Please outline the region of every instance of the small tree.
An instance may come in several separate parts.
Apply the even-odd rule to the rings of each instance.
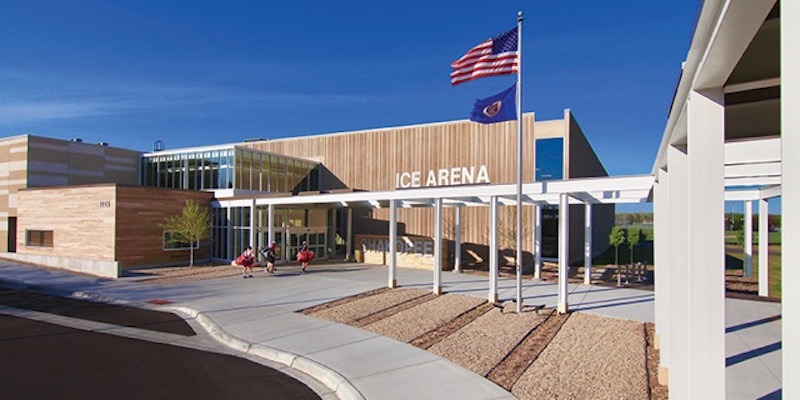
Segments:
[[[641,229],[634,227],[628,228],[628,244],[630,251],[630,261],[633,266],[634,260],[634,249],[638,244],[640,240],[641,236]]]
[[[625,242],[625,232],[618,226],[614,226],[610,234],[609,239],[609,244],[615,247],[615,264],[617,268],[618,274],[618,286],[621,285],[621,274],[619,273],[618,252],[619,246]]]
[[[499,213],[504,214],[498,218],[498,231],[497,229],[499,246],[504,248],[513,250],[513,255],[511,258],[516,266],[517,229],[517,205],[511,205],[501,208]],[[524,244],[531,235],[532,230],[529,224],[523,224],[521,231],[522,240]]]
[[[170,239],[172,241],[188,242],[190,250],[190,267],[193,267],[193,261],[194,243],[207,239],[210,233],[210,215],[208,210],[200,207],[198,203],[192,200],[187,200],[181,214],[168,216],[163,224],[160,225],[162,229],[171,232]]]

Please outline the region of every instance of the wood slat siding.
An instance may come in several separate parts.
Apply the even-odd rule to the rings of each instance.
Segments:
[[[320,160],[330,173],[335,178],[322,181],[323,190],[347,188],[370,190],[391,190],[395,188],[395,173],[420,171],[423,188],[428,171],[454,167],[487,166],[490,183],[516,183],[516,151],[517,126],[515,121],[486,125],[465,121],[453,122],[286,139],[247,143],[244,145],[260,150]],[[534,114],[526,114],[524,118],[523,155],[524,166],[523,177],[526,183],[534,180],[534,135],[542,124],[546,137],[565,137],[565,125],[562,120],[534,123]],[[488,244],[489,226],[488,207],[470,207],[462,210],[462,241],[482,245]],[[425,209],[397,209],[400,234],[433,237],[433,208]],[[388,210],[371,210],[372,219],[388,221]],[[363,226],[354,217],[354,231],[358,234],[378,232]],[[454,210],[446,209],[444,213],[445,228],[454,215]],[[532,221],[532,207],[528,206],[523,211],[524,221]],[[452,230],[444,229],[444,239],[453,240]],[[524,248],[530,252],[532,239],[525,239]],[[505,208],[501,207],[501,216],[509,212]]]
[[[168,215],[180,214],[187,200],[194,200],[210,210],[212,193],[195,191],[137,187],[118,186],[116,200],[117,215],[115,228],[116,242],[115,252],[117,260],[122,268],[128,268],[134,266],[148,266],[169,264],[188,265],[189,257],[189,250],[180,250],[164,251],[162,247],[162,234],[163,230],[160,226]],[[195,251],[195,260],[207,260],[210,256],[210,241],[206,240],[200,242],[200,248]]]
[[[487,165],[491,184],[516,182],[516,147],[517,129],[515,121],[486,125],[463,121],[450,122],[245,143],[246,146],[265,151],[318,160],[329,170],[323,173],[322,190],[331,190],[347,188],[375,191],[395,189],[395,173],[420,171],[423,188],[428,171],[454,167]],[[607,176],[605,171],[569,110],[564,110],[564,119],[536,122],[533,113],[524,115],[523,158],[523,181],[534,182],[534,138],[549,138],[560,137],[564,139],[564,177],[593,176]],[[462,210],[462,240],[465,250],[465,262],[481,262],[488,258],[489,207],[469,207]],[[433,236],[433,209],[402,209],[398,210],[399,235]],[[354,218],[354,230],[356,234],[377,234],[387,231],[388,210],[377,209],[356,213],[368,218]],[[595,206],[594,251],[601,252],[607,244],[607,236],[613,222],[614,206]],[[574,205],[571,209],[571,262],[583,259],[583,207]],[[533,206],[524,206],[523,211],[523,250],[527,252],[526,259],[531,257],[532,240]],[[512,207],[501,206],[499,218],[501,222],[500,236],[513,236],[515,223]],[[443,236],[452,250],[454,209],[445,209]],[[510,248],[514,243],[500,243],[501,248]],[[576,149],[572,148],[572,141],[576,142]]]

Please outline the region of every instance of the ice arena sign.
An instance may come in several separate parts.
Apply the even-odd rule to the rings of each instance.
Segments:
[[[446,168],[435,170],[429,170],[426,174],[422,174],[423,171],[408,171],[396,174],[395,181],[395,189],[401,189],[427,187],[448,186],[475,184],[486,184],[490,183],[487,168],[484,164],[480,166],[458,167]]]

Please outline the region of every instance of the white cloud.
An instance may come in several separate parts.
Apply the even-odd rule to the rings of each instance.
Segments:
[[[77,101],[30,101],[12,102],[0,104],[0,119],[6,123],[13,123],[42,120],[67,119],[105,115],[113,112],[109,104],[102,104],[89,100],[85,101],[79,100]]]
[[[305,107],[312,107],[362,104],[379,100],[379,96],[354,94],[274,92],[225,87],[179,86],[110,82],[65,82],[60,85],[43,85],[33,80],[30,85],[16,83],[14,89],[6,90],[0,97],[0,124],[54,120],[62,120],[152,112],[182,115],[207,114],[210,107],[236,113],[240,112],[247,113],[259,110]]]

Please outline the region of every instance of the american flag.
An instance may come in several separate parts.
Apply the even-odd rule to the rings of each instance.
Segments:
[[[471,80],[484,77],[516,73],[519,69],[517,47],[517,27],[500,35],[484,41],[471,49],[464,56],[450,64],[454,70],[451,74],[451,82],[453,86]]]

